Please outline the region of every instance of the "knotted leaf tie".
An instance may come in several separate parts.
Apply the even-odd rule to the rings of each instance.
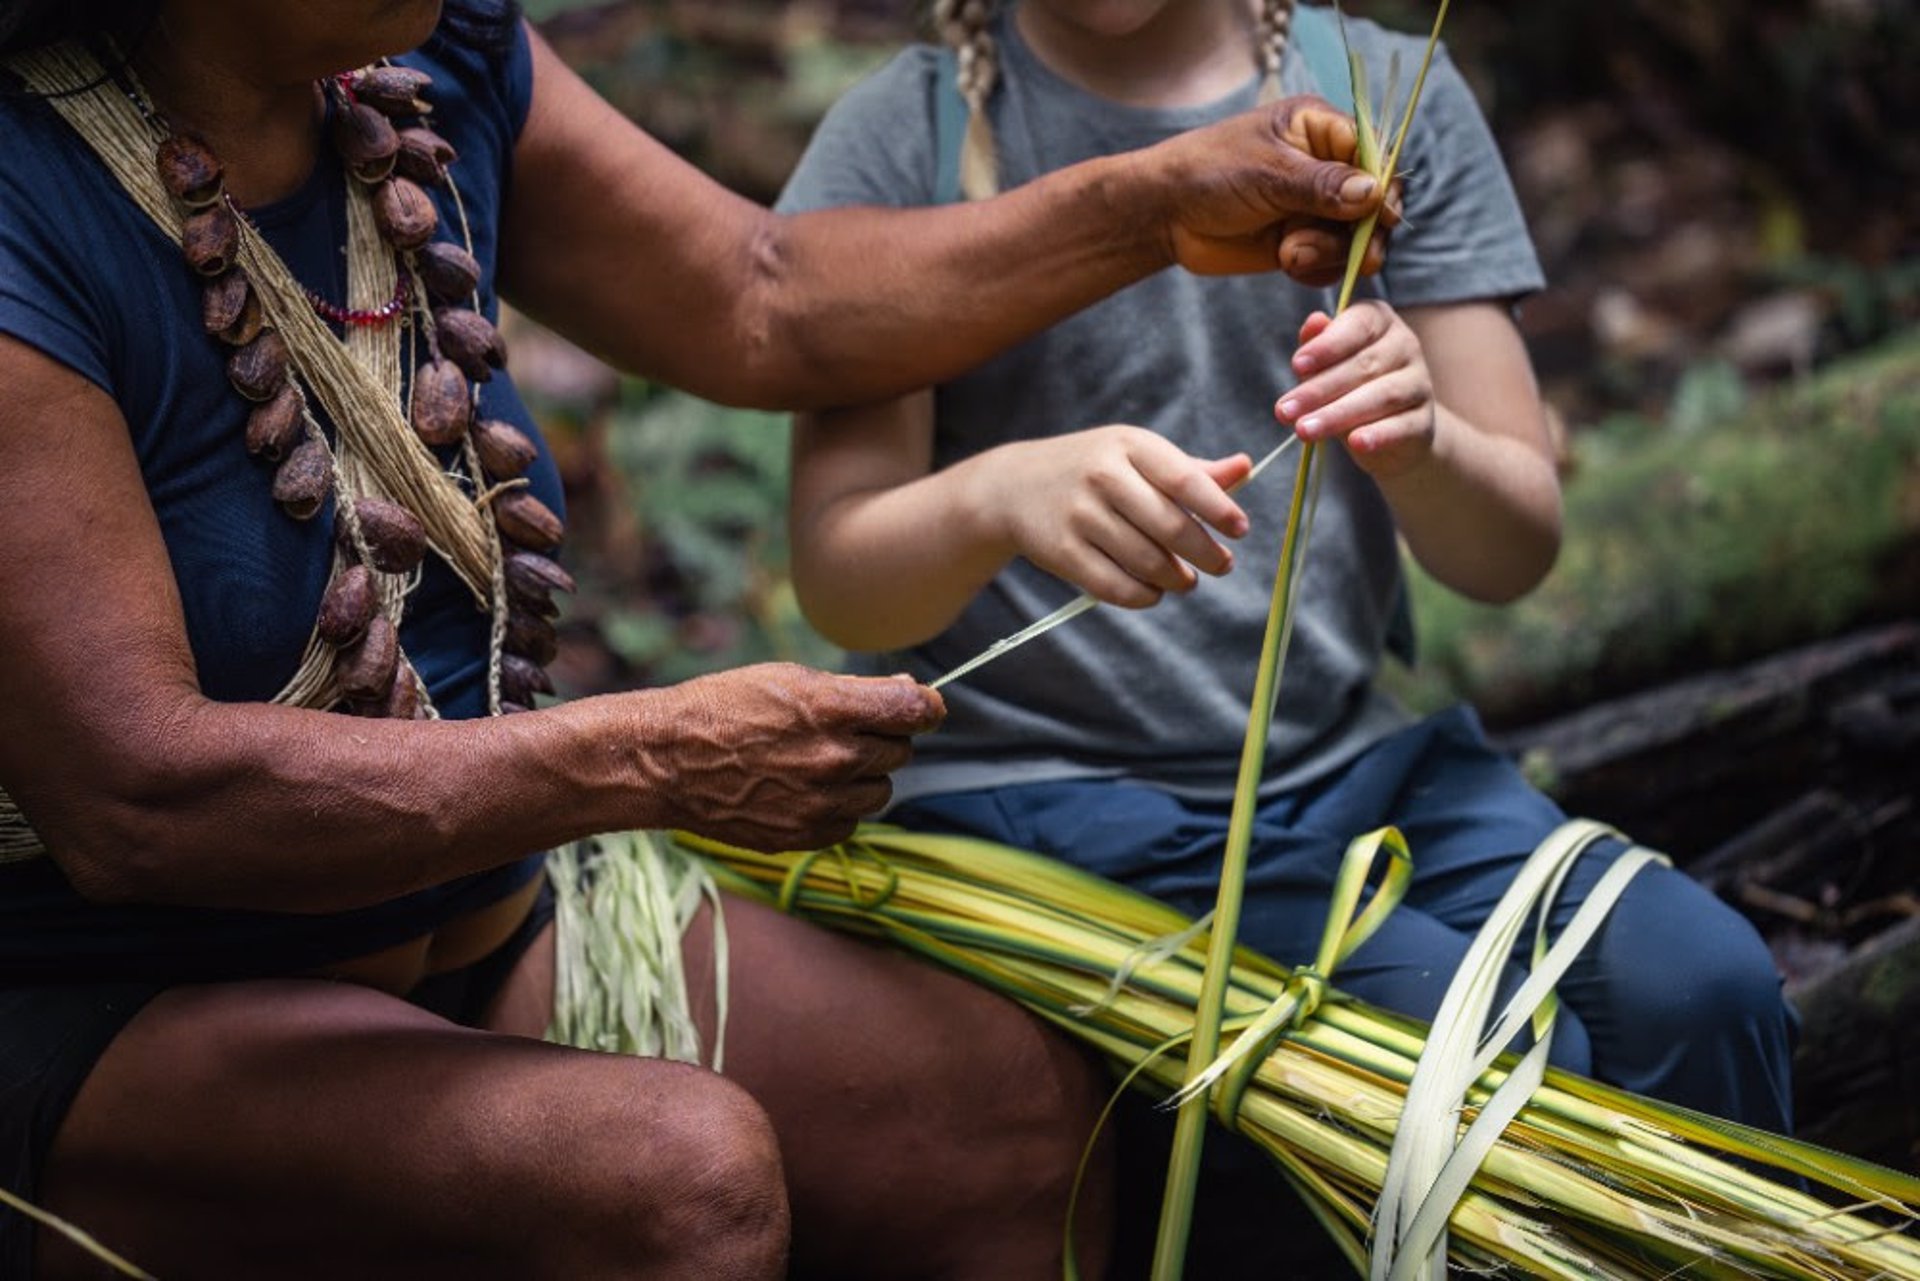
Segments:
[[[892,899],[899,886],[899,872],[889,861],[863,842],[849,841],[800,855],[783,880],[775,903],[782,913],[792,914],[803,890],[805,880],[819,859],[828,855],[838,863],[847,888],[846,897],[855,907],[868,912],[878,911]],[[871,864],[881,872],[881,885],[869,896],[863,897],[861,883],[855,869],[856,858]]]
[[[1225,1125],[1234,1126],[1242,1099],[1262,1064],[1282,1035],[1312,1017],[1326,998],[1331,975],[1378,930],[1379,926],[1403,899],[1413,871],[1408,843],[1398,830],[1389,825],[1355,839],[1348,846],[1335,881],[1319,947],[1312,964],[1295,969],[1283,993],[1258,1016],[1233,1018],[1222,1027],[1239,1032],[1232,1044],[1166,1102],[1176,1108],[1219,1083],[1212,1100],[1212,1111]],[[1380,884],[1361,909],[1361,896],[1383,851],[1388,859]]]

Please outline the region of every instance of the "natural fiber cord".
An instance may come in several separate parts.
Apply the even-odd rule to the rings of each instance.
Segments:
[[[482,607],[497,609],[498,540],[488,515],[417,438],[401,407],[402,366],[399,331],[352,332],[345,344],[314,314],[298,281],[243,217],[238,261],[249,275],[268,321],[285,339],[298,382],[313,393],[335,427],[336,496],[341,518],[351,522],[351,500],[364,496],[388,497],[420,517],[433,550],[461,577]],[[154,166],[152,131],[140,112],[89,53],[71,43],[15,57],[7,64],[50,103],[99,156],[133,200],[177,244],[181,226]],[[366,193],[349,182],[349,296],[355,305],[370,305],[393,295],[396,280],[394,260],[377,235]],[[327,709],[338,701],[331,649],[311,636],[297,672],[271,702],[289,706]],[[0,791],[0,864],[44,856],[44,844],[8,796]],[[376,575],[383,608],[392,617],[412,583],[404,576]],[[325,440],[308,414],[310,437]]]

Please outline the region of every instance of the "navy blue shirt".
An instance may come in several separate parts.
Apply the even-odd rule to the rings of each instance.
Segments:
[[[329,572],[332,508],[306,523],[290,519],[271,499],[271,469],[248,456],[242,443],[248,406],[225,379],[222,348],[199,325],[201,286],[177,248],[129,198],[84,142],[44,103],[9,93],[0,99],[0,327],[103,387],[122,410],[172,564],[202,690],[215,701],[265,701],[285,685],[299,664]],[[79,899],[50,859],[0,867],[0,981],[107,975],[217,977],[289,972],[391,946],[513,891],[539,872],[538,856],[365,910],[318,916],[92,904]],[[459,152],[452,171],[481,264],[483,308],[496,315],[494,259],[513,149],[533,91],[530,49],[523,29],[508,49],[488,54],[440,40],[399,61],[433,75],[431,123]],[[454,573],[433,556],[406,609],[401,641],[444,718],[484,715],[489,620]],[[248,214],[302,284],[337,303],[345,303],[346,177],[328,148],[298,192]],[[483,390],[481,411],[540,437],[509,378],[498,374]],[[529,476],[533,492],[557,512],[561,502],[557,472],[544,443]],[[458,237],[459,218],[447,193],[435,191],[443,237]]]

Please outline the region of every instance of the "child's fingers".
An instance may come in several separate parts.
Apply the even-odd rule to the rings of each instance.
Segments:
[[[1350,359],[1364,349],[1379,342],[1395,329],[1396,316],[1383,304],[1371,300],[1351,305],[1319,333],[1296,350],[1292,362],[1295,373],[1304,378]]]
[[[1198,581],[1195,570],[1163,541],[1160,531],[1143,528],[1140,521],[1154,521],[1153,512],[1141,513],[1124,506],[1115,506],[1089,527],[1087,533],[1090,546],[1137,583],[1152,590],[1156,599],[1163,592],[1186,592]],[[1191,519],[1180,514],[1186,525],[1197,530]],[[1117,598],[1115,603],[1129,603]]]
[[[1115,496],[1114,510],[1161,553],[1178,561],[1181,577],[1172,580],[1157,573],[1144,575],[1146,581],[1170,590],[1186,591],[1194,582],[1189,566],[1212,575],[1224,574],[1232,566],[1232,554],[1207,531],[1179,500],[1143,476],[1125,492]],[[1134,562],[1121,557],[1115,548],[1115,558],[1132,572],[1140,572]],[[1203,476],[1195,478],[1218,495],[1218,488]]]
[[[1230,493],[1237,486],[1244,482],[1252,472],[1253,464],[1251,457],[1243,452],[1222,459],[1201,461],[1200,466],[1205,475],[1224,492]]]
[[[1136,492],[1129,516],[1140,516],[1149,522],[1141,525],[1150,533],[1171,532],[1171,513],[1176,513],[1190,525],[1197,519],[1235,539],[1245,534],[1249,521],[1243,509],[1225,492],[1225,487],[1209,474],[1205,463],[1193,458],[1163,438],[1147,435],[1134,442],[1129,454],[1135,470],[1144,481],[1152,497]],[[1156,501],[1165,508],[1161,513],[1149,514],[1149,510]]]
[[[1399,370],[1382,377],[1368,380],[1326,403],[1303,414],[1295,420],[1295,429],[1304,440],[1315,440],[1347,436],[1357,430],[1402,414],[1413,413],[1431,401],[1431,390],[1425,379],[1413,370]]]
[[[1345,444],[1367,470],[1377,475],[1389,474],[1396,469],[1396,463],[1403,458],[1409,463],[1425,455],[1431,447],[1433,424],[1432,415],[1419,409],[1395,414],[1368,424],[1347,436]]]

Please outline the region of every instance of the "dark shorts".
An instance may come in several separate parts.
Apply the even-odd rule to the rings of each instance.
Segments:
[[[33,1202],[47,1154],[69,1107],[107,1047],[149,1001],[170,988],[168,983],[82,983],[0,987],[0,1185]],[[553,893],[545,883],[526,919],[500,947],[468,967],[425,978],[407,997],[408,1002],[461,1025],[477,1026],[516,964],[554,917]],[[0,1205],[0,1278],[24,1280],[32,1275],[34,1225],[12,1209]]]

